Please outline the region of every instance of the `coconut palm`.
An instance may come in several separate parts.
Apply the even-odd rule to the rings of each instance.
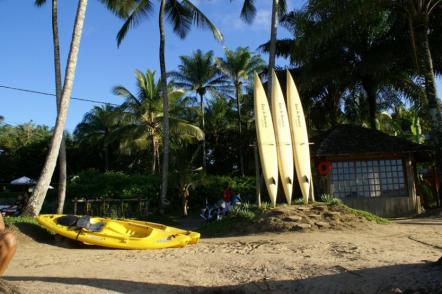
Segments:
[[[269,74],[275,66],[276,49],[277,31],[278,24],[279,20],[286,12],[287,7],[286,0],[272,0],[272,12],[271,23],[270,46],[269,55],[268,72]],[[253,22],[253,20],[256,14],[256,7],[254,4],[254,0],[244,0],[241,12],[241,17],[245,22],[249,23]],[[270,103],[272,93],[271,89],[272,85],[272,75],[268,74],[267,95]]]
[[[115,133],[120,124],[122,116],[119,109],[108,104],[101,106],[96,106],[85,115],[81,123],[76,128],[74,134],[80,144],[88,144],[91,146],[99,146],[103,153],[104,165],[104,170],[107,171],[110,169],[110,165],[109,156],[111,143],[115,140]]]
[[[79,0],[78,5],[73,32],[70,49],[68,57],[67,66],[63,85],[64,85],[59,105],[59,110],[56,121],[54,132],[51,141],[51,146],[39,179],[37,185],[36,185],[27,205],[24,210],[24,214],[35,216],[40,212],[43,203],[54,171],[64,131],[64,127],[67,116],[68,108],[72,91],[78,54],[87,4],[87,0]]]
[[[59,112],[60,108],[60,102],[62,91],[62,85],[60,55],[60,49],[58,27],[58,15],[57,0],[52,0],[52,25],[53,39],[54,59],[55,81],[57,112]],[[59,173],[58,196],[58,203],[56,213],[62,215],[63,211],[66,193],[67,166],[66,157],[66,151],[65,136],[63,136],[60,147],[60,151],[58,160],[59,166]],[[35,5],[40,7],[46,3],[46,0],[35,0]]]
[[[205,130],[204,98],[207,93],[214,95],[223,93],[227,93],[231,90],[231,86],[225,75],[224,75],[219,71],[214,62],[213,50],[203,54],[201,50],[196,50],[192,56],[180,56],[181,63],[178,67],[178,71],[169,72],[169,76],[173,78],[175,85],[189,91],[193,92],[199,97],[200,103],[200,127],[204,132]],[[202,159],[203,165],[203,169],[206,169],[206,140],[203,138],[203,147],[202,145],[203,155]]]
[[[190,0],[160,0],[158,19],[160,38],[159,55],[162,86],[161,92],[162,94],[164,118],[163,121],[163,154],[162,181],[160,201],[160,212],[163,212],[166,201],[168,177],[169,147],[169,116],[168,93],[165,56],[165,34],[164,23],[165,15],[167,20],[172,26],[174,31],[180,38],[184,38],[190,30],[192,23],[200,27],[210,29],[217,40],[223,40],[222,34],[216,27]],[[119,45],[128,33],[129,29],[138,25],[142,20],[150,17],[150,13],[153,9],[153,4],[151,0],[133,0],[129,1],[113,0],[99,0],[102,2],[119,17],[126,20],[117,35],[117,44]]]
[[[156,172],[159,166],[159,150],[161,142],[161,136],[163,132],[163,124],[164,116],[162,98],[162,84],[161,80],[155,82],[155,72],[148,70],[144,75],[141,71],[137,70],[135,74],[137,82],[137,95],[132,94],[128,89],[122,86],[117,86],[113,88],[113,93],[126,99],[122,106],[126,123],[125,125],[121,127],[119,133],[122,134],[121,143],[121,148],[125,150],[138,149],[151,149],[152,160],[151,171],[152,174]],[[193,138],[200,140],[205,136],[201,129],[175,116],[176,111],[180,111],[180,98],[184,95],[183,91],[174,89],[169,85],[168,93],[170,106],[170,130],[175,140],[185,140]]]
[[[218,58],[216,62],[219,68],[228,78],[234,86],[235,97],[238,117],[238,123],[239,137],[242,138],[242,124],[241,107],[243,90],[250,84],[250,79],[253,73],[262,71],[265,65],[263,61],[259,55],[251,53],[248,48],[239,47],[234,51],[225,48],[225,58]],[[241,150],[242,145],[240,143],[240,167],[241,175],[244,176],[244,161]]]
[[[442,154],[442,118],[440,102],[437,96],[435,81],[435,74],[432,55],[430,48],[429,35],[431,31],[431,18],[434,13],[442,11],[442,0],[423,0],[419,1],[407,0],[392,1],[392,7],[404,13],[409,25],[409,32],[414,55],[415,63],[418,73],[424,78],[427,105],[431,123],[431,140],[437,151],[439,174],[442,175],[442,159],[440,159]],[[434,22],[439,22],[438,17]]]

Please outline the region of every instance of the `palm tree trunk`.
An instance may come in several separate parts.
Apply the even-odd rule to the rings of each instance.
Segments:
[[[428,34],[428,18],[425,18],[420,24],[416,26],[416,34],[418,47],[420,51],[418,55],[420,57],[421,69],[425,82],[425,89],[429,112],[431,125],[431,140],[436,152],[436,162],[439,178],[442,178],[442,131],[441,126],[442,122],[441,111],[437,95],[435,84],[435,80],[433,64],[429,43]]]
[[[202,154],[203,152],[202,162],[203,170],[206,170],[206,148],[205,129],[205,121],[204,102],[204,98],[203,94],[199,94],[200,96],[200,101],[201,119],[201,129],[202,129],[204,133],[204,137],[202,141]]]
[[[109,160],[109,148],[108,144],[105,144],[103,148],[104,156],[104,164],[105,172],[109,171],[110,167]]]
[[[75,22],[71,44],[67,65],[64,83],[64,87],[60,102],[59,112],[57,116],[55,127],[51,142],[51,146],[48,154],[39,180],[27,205],[24,210],[23,214],[34,216],[38,215],[43,204],[48,188],[51,179],[54,171],[64,131],[64,127],[67,116],[68,109],[73,86],[78,55],[87,4],[87,0],[79,0]]]
[[[235,91],[236,99],[238,114],[238,120],[239,140],[239,150],[240,168],[240,172],[242,177],[246,176],[245,175],[244,168],[244,161],[242,149],[243,145],[242,132],[242,124],[241,107],[240,103],[241,93],[241,85],[239,81],[235,82]]]
[[[152,150],[153,148],[152,157],[151,174],[153,175],[155,174],[156,166],[157,151],[156,140],[154,135],[151,136],[152,144]]]
[[[54,57],[55,79],[56,90],[56,94],[57,114],[60,109],[60,103],[62,91],[61,73],[60,56],[60,50],[58,28],[58,15],[57,0],[52,0],[52,23],[53,37]],[[61,215],[63,212],[64,205],[66,193],[67,166],[66,159],[66,150],[65,139],[64,134],[60,146],[60,152],[58,160],[59,167],[58,196],[58,201],[56,213]]]
[[[163,101],[163,144],[163,152],[162,175],[162,180],[160,202],[160,213],[163,214],[166,204],[166,200],[168,184],[169,143],[169,112],[168,97],[166,69],[165,58],[165,37],[164,24],[165,0],[161,1],[159,16],[160,44],[159,54],[160,59],[161,85]]]
[[[367,95],[368,104],[369,108],[369,118],[370,128],[375,129],[376,129],[376,117],[377,107],[376,86],[374,81],[370,78],[364,78],[362,82],[363,87]]]
[[[270,42],[269,55],[268,76],[267,95],[269,103],[269,105],[272,105],[271,100],[272,102],[272,76],[271,71],[275,66],[276,41],[277,33],[278,20],[279,0],[273,0],[272,10],[271,29]]]
[[[56,213],[59,214],[63,214],[64,207],[66,195],[67,179],[67,161],[66,150],[65,137],[63,132],[63,136],[61,141],[58,162],[59,166],[59,170],[58,195],[58,200]]]

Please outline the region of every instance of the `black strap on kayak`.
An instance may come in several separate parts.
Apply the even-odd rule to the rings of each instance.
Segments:
[[[80,230],[79,230],[77,235],[75,239],[76,240],[78,240],[80,234],[81,234],[83,230],[81,227]]]

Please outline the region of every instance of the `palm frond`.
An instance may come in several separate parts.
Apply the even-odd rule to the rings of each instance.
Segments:
[[[211,30],[213,34],[215,39],[218,41],[223,41],[223,35],[215,25],[190,1],[188,0],[182,0],[183,5],[192,13],[193,17],[193,23],[202,28],[207,28]]]
[[[190,30],[192,23],[192,12],[186,7],[177,0],[170,0],[166,2],[165,10],[167,19],[173,27],[173,31],[181,38],[185,38],[187,34]]]
[[[256,7],[254,1],[255,0],[244,0],[240,15],[240,16],[245,22],[249,24],[252,23],[256,15]]]
[[[117,34],[116,38],[117,42],[117,46],[119,46],[127,34],[130,28],[136,27],[152,10],[152,4],[150,0],[142,0],[137,3],[131,0],[128,5],[130,8],[125,10],[122,12],[117,12],[117,15],[121,17],[126,18],[126,20],[121,28]],[[126,10],[131,11],[128,13],[126,13]],[[111,2],[119,2],[115,0]],[[110,3],[110,0],[106,1]]]
[[[45,3],[46,5],[46,0],[35,0],[34,4],[38,7],[40,7],[44,5]]]

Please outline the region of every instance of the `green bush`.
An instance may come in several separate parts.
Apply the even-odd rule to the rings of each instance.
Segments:
[[[342,200],[332,195],[328,194],[322,194],[320,198],[321,198],[321,201],[326,203],[329,204],[335,205],[337,204],[341,204],[342,202]]]
[[[229,183],[229,185],[232,191],[233,195],[240,193],[242,202],[254,202],[255,200],[256,189],[255,186],[255,177],[236,177],[220,176],[206,175],[191,193],[190,197],[190,201],[198,205],[202,206],[205,204],[205,200],[209,201],[209,203],[213,203],[218,200],[223,198],[223,193],[225,182]]]
[[[78,198],[114,198],[118,199],[139,198],[149,199],[152,202],[158,202],[158,199],[160,191],[160,184],[161,180],[159,176],[145,175],[129,175],[122,172],[116,172],[112,171],[103,173],[93,170],[88,170],[80,173],[68,182],[68,190],[67,194],[69,199]]]
[[[426,184],[420,180],[418,181],[417,182],[417,188],[418,192],[422,197],[422,206],[427,209],[431,208],[436,206],[436,198],[431,188]]]
[[[131,198],[138,198],[149,199],[151,207],[156,207],[159,200],[161,180],[161,176],[143,175],[131,175],[120,172],[111,171],[103,173],[95,170],[86,170],[73,177],[68,183],[66,206],[68,211],[72,210],[72,199],[77,198],[84,198],[88,199],[101,198],[126,199]],[[240,193],[243,202],[255,201],[255,179],[252,177],[235,177],[206,175],[201,177],[197,182],[194,189],[190,192],[190,206],[196,209],[204,206],[206,198],[211,203],[215,202],[223,197],[224,184],[228,182],[234,195]],[[171,176],[169,183],[169,192],[168,199],[172,201],[172,206],[169,208],[173,210],[181,205],[177,190],[177,181]]]

